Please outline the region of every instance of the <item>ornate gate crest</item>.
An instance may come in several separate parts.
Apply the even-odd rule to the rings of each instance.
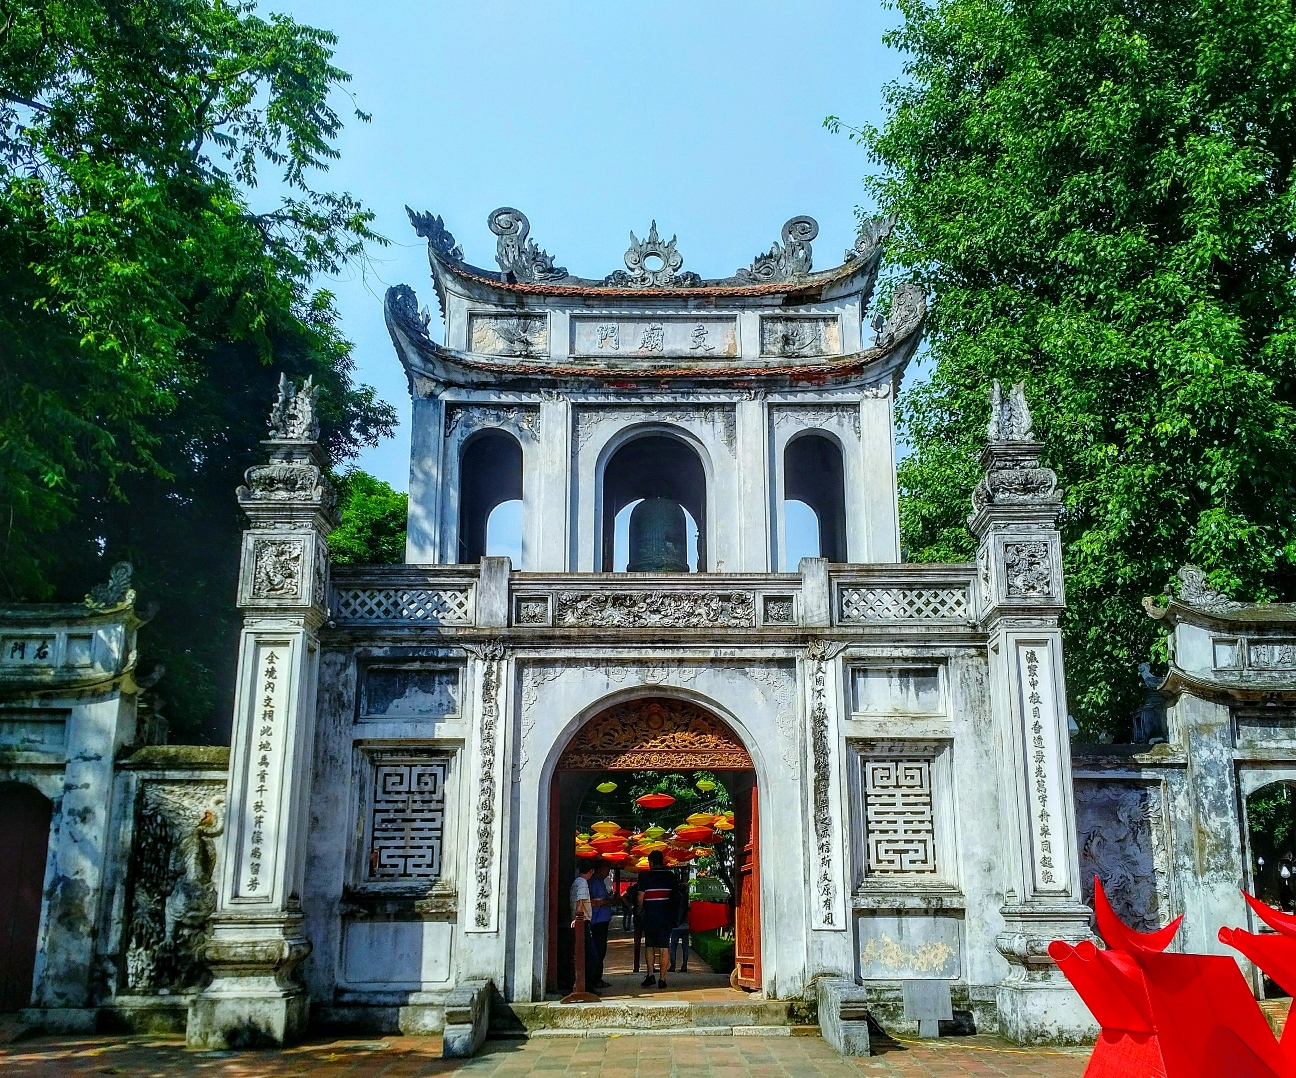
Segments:
[[[597,715],[580,729],[561,757],[558,766],[568,770],[747,770],[753,767],[750,756],[728,727],[705,709],[680,700],[658,699],[619,704]]]

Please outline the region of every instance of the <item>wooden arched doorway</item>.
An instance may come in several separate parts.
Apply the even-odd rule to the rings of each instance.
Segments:
[[[0,875],[0,1012],[16,1011],[29,1005],[32,990],[52,809],[51,802],[32,787],[18,783],[0,783],[0,866],[4,867]]]
[[[622,771],[708,771],[724,775],[733,801],[736,863],[734,902],[735,969],[734,984],[754,991],[761,987],[761,944],[758,787],[751,756],[733,730],[713,712],[698,704],[674,698],[656,697],[616,703],[593,716],[578,730],[558,760],[550,790],[549,817],[550,846],[546,948],[546,990],[559,991],[560,928],[567,923],[567,887],[577,870],[574,848],[564,825],[590,785],[603,773]]]

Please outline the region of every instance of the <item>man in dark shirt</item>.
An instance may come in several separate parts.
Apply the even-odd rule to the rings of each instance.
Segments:
[[[670,933],[676,922],[680,899],[679,883],[676,875],[666,869],[663,855],[658,849],[649,854],[649,870],[641,874],[638,881],[639,891],[638,899],[647,950],[647,974],[641,986],[650,988],[654,981],[654,961],[657,973],[656,982],[658,989],[666,988],[665,976]]]

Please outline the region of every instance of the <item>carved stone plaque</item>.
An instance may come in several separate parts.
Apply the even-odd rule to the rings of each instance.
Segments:
[[[779,357],[807,357],[837,355],[842,353],[842,345],[840,325],[837,317],[762,317],[760,324],[760,350],[762,356]]]
[[[599,318],[578,316],[571,319],[572,354],[585,357],[632,358],[689,357],[697,359],[732,357],[739,353],[736,318],[707,316],[689,318],[671,317],[654,318],[609,316]]]
[[[548,321],[545,315],[516,315],[474,314],[469,317],[469,351],[480,354],[501,356],[530,357],[547,356],[549,351]]]

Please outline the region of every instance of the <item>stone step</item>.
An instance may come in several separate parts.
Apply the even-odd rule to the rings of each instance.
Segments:
[[[640,1033],[688,1030],[698,1032],[711,1029],[735,1032],[740,1029],[789,1029],[805,1020],[794,1015],[790,1002],[774,1000],[742,1000],[731,1002],[676,1000],[645,1000],[631,999],[565,1004],[554,1001],[510,1004],[509,1011],[528,1035],[565,1032],[579,1033],[591,1030]]]
[[[533,1037],[590,1037],[655,1036],[739,1036],[767,1037],[820,1036],[819,1026],[759,1025],[739,1025],[735,1026],[714,1026],[635,1029],[631,1030],[623,1027],[614,1027],[579,1029],[540,1029],[528,1034]]]

